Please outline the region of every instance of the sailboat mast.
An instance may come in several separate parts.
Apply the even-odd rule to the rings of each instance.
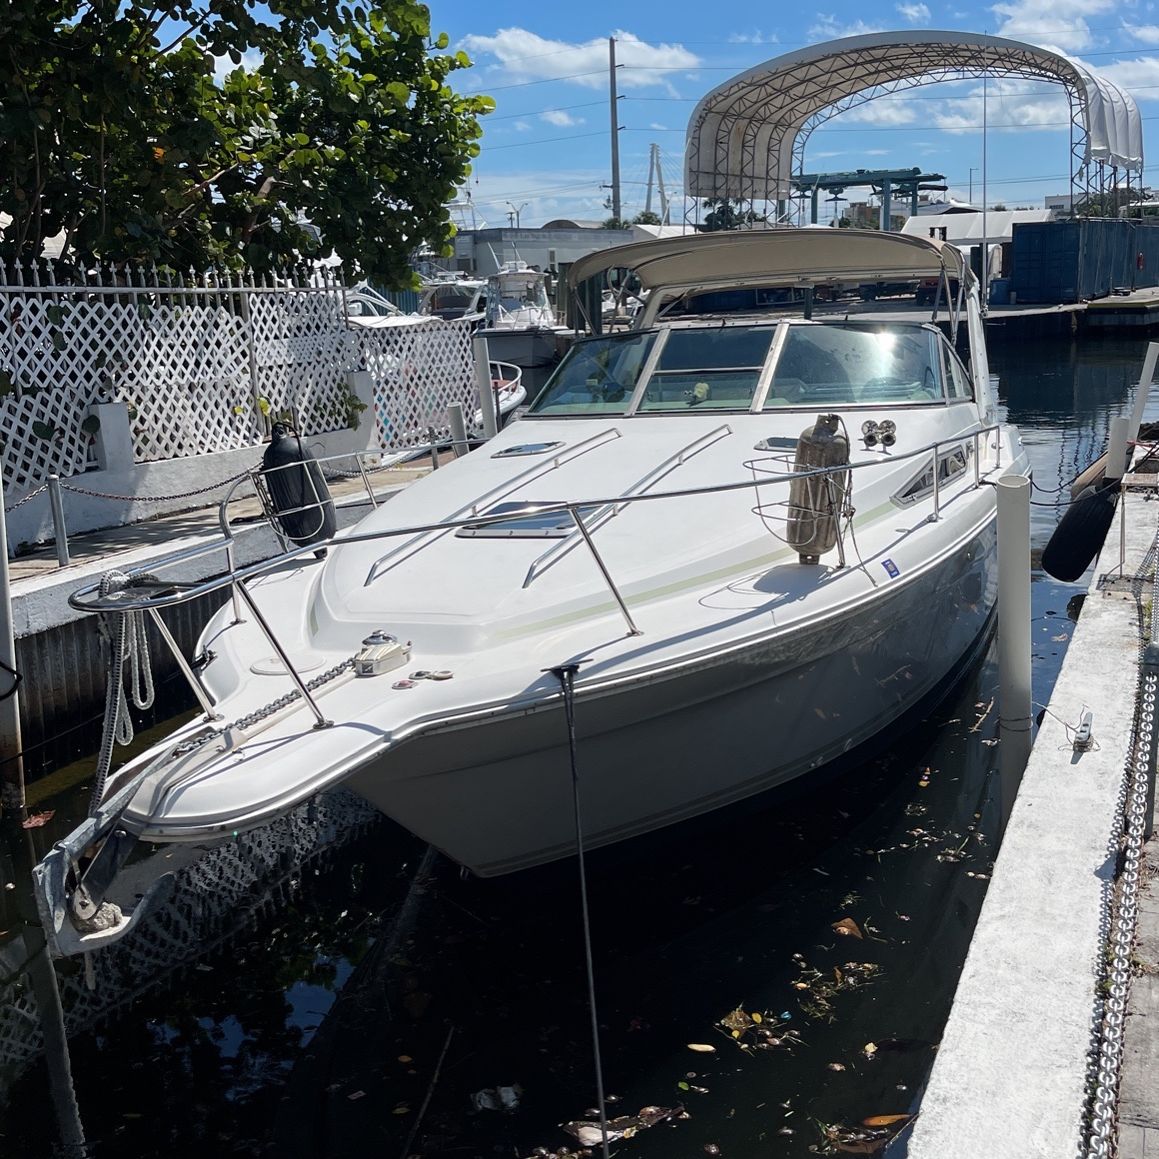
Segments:
[[[653,143],[650,147],[649,160],[649,166],[646,191],[645,213],[651,213],[652,207],[653,185],[653,179],[656,162],[656,156],[657,146]]]
[[[655,152],[655,166],[660,208],[661,224],[666,225],[670,223],[669,212],[669,201],[665,190],[661,165],[660,148],[659,144],[654,144],[653,148]]]

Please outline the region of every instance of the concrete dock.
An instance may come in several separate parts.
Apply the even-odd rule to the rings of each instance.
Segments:
[[[1159,499],[1152,475],[1121,499],[1018,793],[908,1151],[911,1159],[1053,1159],[1111,1155],[1131,1159],[1159,1156],[1159,915],[1159,839],[1143,846],[1137,937],[1131,962],[1121,1076],[1105,1063],[1101,1095],[1097,1076],[1104,1049],[1117,1050],[1115,1019],[1104,1021],[1116,998],[1108,938],[1113,916],[1130,902],[1122,839],[1143,641],[1153,594]],[[1082,711],[1092,712],[1094,743],[1085,752],[1074,744]],[[1126,553],[1120,564],[1120,529]]]

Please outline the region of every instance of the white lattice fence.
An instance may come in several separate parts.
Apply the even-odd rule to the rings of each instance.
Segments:
[[[200,302],[194,297],[186,297],[140,310],[145,319],[135,359],[118,377],[118,396],[130,404],[135,414],[132,426],[137,461],[153,461],[238,448],[256,443],[262,432],[250,381],[248,329],[244,318],[220,305]]]
[[[31,489],[52,473],[68,476],[85,470],[91,438],[80,427],[99,388],[99,378],[88,370],[94,348],[114,344],[120,333],[110,334],[106,340],[99,336],[104,327],[98,322],[95,326],[70,304],[24,293],[0,296],[0,433],[5,481],[15,491]]]
[[[352,366],[353,347],[347,326],[342,288],[332,282],[321,287],[254,291],[249,297],[249,312],[259,395],[267,399],[274,414],[289,412],[296,416],[302,430],[311,434],[340,429],[348,425],[350,392],[346,384],[346,373]]]
[[[347,328],[342,283],[329,273],[298,284],[264,284],[223,273],[185,279],[160,276],[156,270],[103,270],[71,282],[49,262],[0,285],[0,453],[10,500],[39,485],[52,472],[67,478],[87,469],[92,438],[82,427],[91,403],[116,398],[129,404],[136,461],[155,461],[230,450],[258,443],[263,431],[258,398],[266,400],[274,413],[294,411],[306,433],[340,430],[355,417],[345,373],[358,364],[356,345]]]
[[[361,342],[362,361],[374,380],[375,425],[379,443],[385,450],[401,450],[430,442],[432,429],[436,440],[445,442],[450,435],[447,407],[452,402],[462,402],[468,427],[479,405],[472,354],[472,326],[470,322],[432,320],[425,322],[363,330]]]

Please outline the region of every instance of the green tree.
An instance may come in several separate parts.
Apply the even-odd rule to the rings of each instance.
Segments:
[[[648,210],[639,212],[636,216],[632,218],[632,224],[641,225],[662,225],[660,216],[654,212]]]
[[[481,131],[477,118],[495,107],[489,97],[457,95],[448,84],[451,74],[471,65],[464,53],[447,54],[447,35],[432,36],[428,9],[414,0],[372,0],[370,7],[320,0],[121,0],[7,0],[0,22],[0,210],[12,219],[0,233],[0,255],[23,261],[39,256],[47,239],[63,234],[66,257],[79,261],[149,259],[177,268],[246,263],[264,271],[332,251],[383,286],[410,284],[409,255],[422,244],[446,253],[454,232],[445,205],[468,175]]]
[[[743,201],[739,199],[719,198],[704,200],[701,207],[708,211],[700,227],[701,231],[709,232],[736,229],[744,225],[766,221],[765,216],[751,209],[745,210]]]

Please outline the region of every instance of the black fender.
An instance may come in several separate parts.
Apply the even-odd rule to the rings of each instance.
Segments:
[[[262,456],[263,478],[273,506],[275,519],[286,538],[299,546],[330,539],[336,532],[336,514],[333,500],[320,465],[298,435],[275,426],[272,440]]]
[[[1104,542],[1113,518],[1119,489],[1117,480],[1110,482],[1105,481],[1085,487],[1070,504],[1042,553],[1042,567],[1049,575],[1063,582],[1073,582],[1079,579],[1096,557]]]

